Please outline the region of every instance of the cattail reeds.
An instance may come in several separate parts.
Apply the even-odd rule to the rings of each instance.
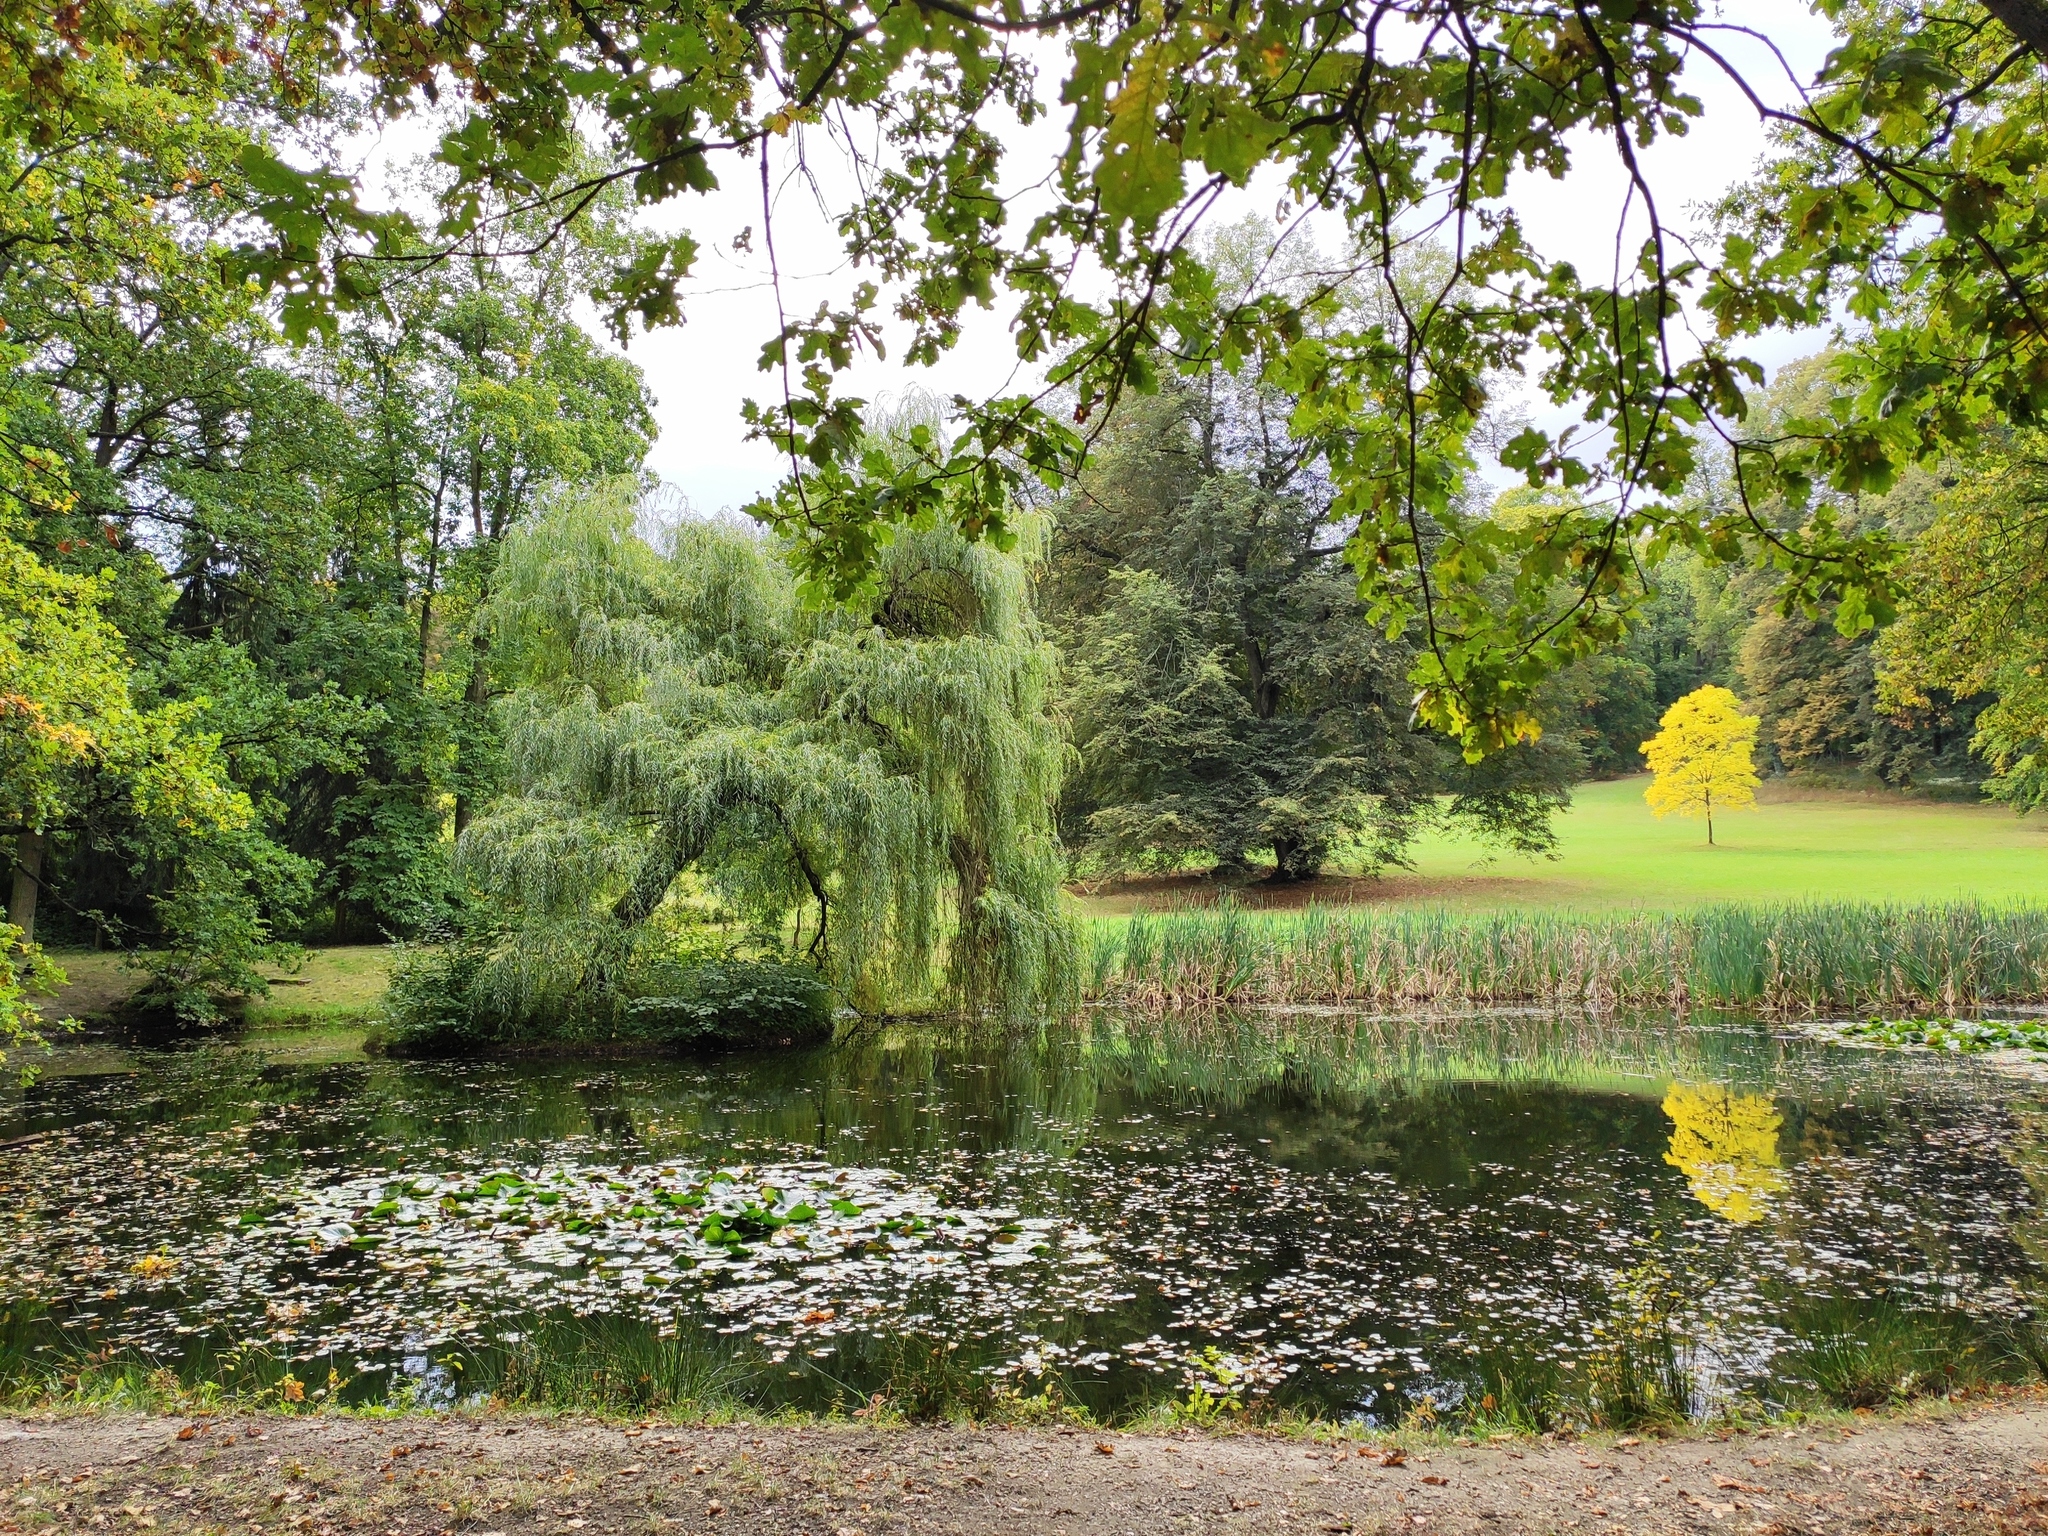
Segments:
[[[1229,905],[1085,921],[1082,970],[1091,1000],[1160,1010],[1269,1004],[1456,1006],[1513,1001],[1575,1006],[1718,1007],[1789,1013],[1900,1008],[1939,1009],[2048,1000],[2048,907],[1970,902],[1918,905],[1817,902],[1776,905],[1728,904],[1681,912],[1339,908],[1269,913]]]

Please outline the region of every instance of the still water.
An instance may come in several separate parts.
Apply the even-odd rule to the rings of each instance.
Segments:
[[[258,1341],[366,1394],[460,1395],[445,1359],[516,1344],[537,1317],[596,1319],[716,1343],[803,1402],[872,1389],[878,1338],[942,1341],[962,1371],[1105,1408],[1197,1392],[1380,1420],[1426,1403],[1450,1410],[1507,1376],[1568,1381],[1646,1327],[1678,1352],[1697,1402],[1778,1392],[1801,1331],[1862,1309],[2022,1320],[2048,1291],[2048,1096],[1967,1061],[1843,1049],[1746,1021],[1560,1019],[1539,1014],[1420,1020],[1294,1014],[1243,1019],[1092,1019],[1012,1036],[892,1028],[811,1052],[679,1062],[422,1064],[294,1057],[262,1042],[145,1053],[75,1049],[0,1105],[0,1297],[42,1351],[132,1349],[174,1365],[203,1348]]]

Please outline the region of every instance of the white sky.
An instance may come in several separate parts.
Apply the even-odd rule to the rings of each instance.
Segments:
[[[760,348],[779,328],[761,232],[761,190],[754,161],[726,160],[717,166],[725,186],[708,197],[686,196],[648,214],[655,228],[689,230],[702,246],[695,277],[685,291],[685,326],[634,338],[627,353],[647,374],[661,431],[650,466],[701,514],[737,507],[774,484],[785,464],[764,444],[746,442],[740,412],[743,399],[775,399],[780,385],[756,368]],[[1695,60],[1683,83],[1707,105],[1704,119],[1685,139],[1662,139],[1643,157],[1667,222],[1688,223],[1686,208],[1703,206],[1747,174],[1764,150],[1766,137],[1753,109],[1711,64]],[[1547,257],[1570,259],[1590,279],[1611,273],[1626,184],[1611,140],[1589,135],[1575,147],[1573,172],[1563,182],[1527,177],[1509,190],[1531,244]],[[864,275],[845,266],[837,237],[820,205],[834,202],[835,149],[812,128],[813,183],[796,173],[794,143],[783,140],[771,180],[784,309],[794,318],[828,300],[839,304]],[[1008,329],[1008,309],[1000,302],[995,312],[970,311],[961,343],[935,369],[901,367],[899,337],[891,336],[891,361],[863,360],[841,388],[871,401],[916,388],[975,396],[1031,388],[1040,378],[1018,364]],[[1802,78],[1810,80],[1833,41],[1825,23],[1792,0],[1725,0],[1718,19],[1764,31]],[[1038,175],[1064,138],[1066,113],[1056,105],[1048,120],[1005,136],[1010,177]],[[1723,34],[1722,45],[1765,95],[1786,102],[1793,91],[1782,70],[1759,43]],[[1771,368],[1815,350],[1825,338],[1811,332],[1752,342],[1748,351]],[[1216,215],[1217,222],[1273,209],[1275,183],[1249,191]],[[1532,403],[1532,420],[1550,431],[1570,423],[1570,414]],[[394,156],[401,141],[415,154],[419,138],[400,127],[385,143]],[[752,254],[734,252],[732,238],[751,225]],[[1057,82],[1041,78],[1041,94],[1056,99]]]

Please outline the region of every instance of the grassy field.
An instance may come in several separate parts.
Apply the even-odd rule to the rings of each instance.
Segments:
[[[2048,816],[2018,817],[2004,807],[1919,801],[1885,794],[1794,790],[1767,784],[1757,809],[1715,819],[1716,846],[1707,846],[1703,822],[1652,817],[1643,799],[1646,776],[1581,786],[1560,826],[1560,858],[1555,862],[1501,861],[1485,872],[1513,888],[1501,893],[1516,902],[1608,907],[1686,907],[1708,902],[1812,899],[1888,901],[2048,899]],[[1416,872],[1425,878],[1454,879],[1469,875],[1486,850],[1471,842],[1440,840],[1420,848]]]
[[[297,971],[270,973],[271,996],[252,1000],[246,1013],[251,1028],[293,1029],[360,1022],[372,1011],[384,992],[392,951],[382,946],[343,946],[307,951],[304,963]],[[84,1016],[110,1012],[128,998],[145,978],[125,966],[120,953],[59,950],[52,957],[65,969],[70,983],[53,999],[38,1001],[46,1017]]]
[[[1642,798],[1646,776],[1579,786],[1571,809],[1559,821],[1560,858],[1545,861],[1493,856],[1474,839],[1430,838],[1416,846],[1414,870],[1371,882],[1330,875],[1303,888],[1265,892],[1249,887],[1240,898],[1254,905],[1350,904],[1448,905],[1470,910],[1563,906],[1582,911],[1628,909],[1681,910],[1715,902],[2048,900],[2048,816],[2018,817],[2004,807],[1919,801],[1889,794],[1795,789],[1767,783],[1757,809],[1715,818],[1716,846],[1708,847],[1702,822],[1653,818]],[[1214,893],[1203,881],[1171,878],[1106,886],[1081,898],[1085,911],[1099,916],[1202,901]]]

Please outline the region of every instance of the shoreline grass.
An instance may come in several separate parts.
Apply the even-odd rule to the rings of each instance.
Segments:
[[[1574,1008],[1722,1009],[1785,1015],[1896,1010],[1951,1015],[1974,1006],[2048,1004],[2048,903],[1964,900],[1921,904],[1838,901],[1724,903],[1676,910],[1355,906],[1257,909],[1226,901],[1159,912],[1079,917],[1080,1002],[1153,1011],[1299,1005],[1450,1008],[1512,1004]],[[273,998],[252,1000],[240,1023],[252,1040],[370,1029],[381,1020],[389,950],[316,951],[300,975],[281,979]],[[80,970],[79,1002],[113,990],[114,957],[92,957]]]
[[[487,1346],[449,1344],[424,1352],[419,1372],[380,1385],[342,1375],[339,1356],[294,1357],[271,1345],[199,1345],[175,1360],[139,1352],[25,1349],[18,1327],[0,1345],[0,1412],[103,1411],[300,1415],[329,1412],[377,1417],[471,1412],[557,1414],[699,1423],[1065,1425],[1120,1431],[1408,1432],[1428,1435],[1523,1436],[1631,1431],[1677,1433],[1727,1424],[1777,1424],[1847,1413],[1900,1412],[1921,1403],[2043,1388],[2048,1382],[2048,1334],[2040,1320],[2016,1322],[1821,1297],[1788,1319],[1792,1343],[1771,1382],[1703,1397],[1687,1347],[1659,1319],[1615,1320],[1582,1372],[1568,1372],[1543,1354],[1504,1349],[1473,1357],[1392,1415],[1367,1419],[1290,1395],[1235,1397],[1168,1382],[1094,1402],[1056,1374],[1028,1389],[983,1373],[939,1339],[910,1331],[878,1334],[842,1374],[788,1371],[707,1331],[661,1329],[601,1318],[548,1318],[515,1341]]]
[[[1092,1001],[1156,1010],[1287,1004],[1452,1006],[1527,1002],[1578,1007],[1729,1008],[1788,1014],[1892,1008],[1955,1010],[1987,1003],[2027,1004],[2048,1000],[2048,906],[1962,901],[1919,905],[1841,902],[1718,905],[1679,912],[1342,908],[1258,912],[1230,905],[1082,921],[1083,988]]]

